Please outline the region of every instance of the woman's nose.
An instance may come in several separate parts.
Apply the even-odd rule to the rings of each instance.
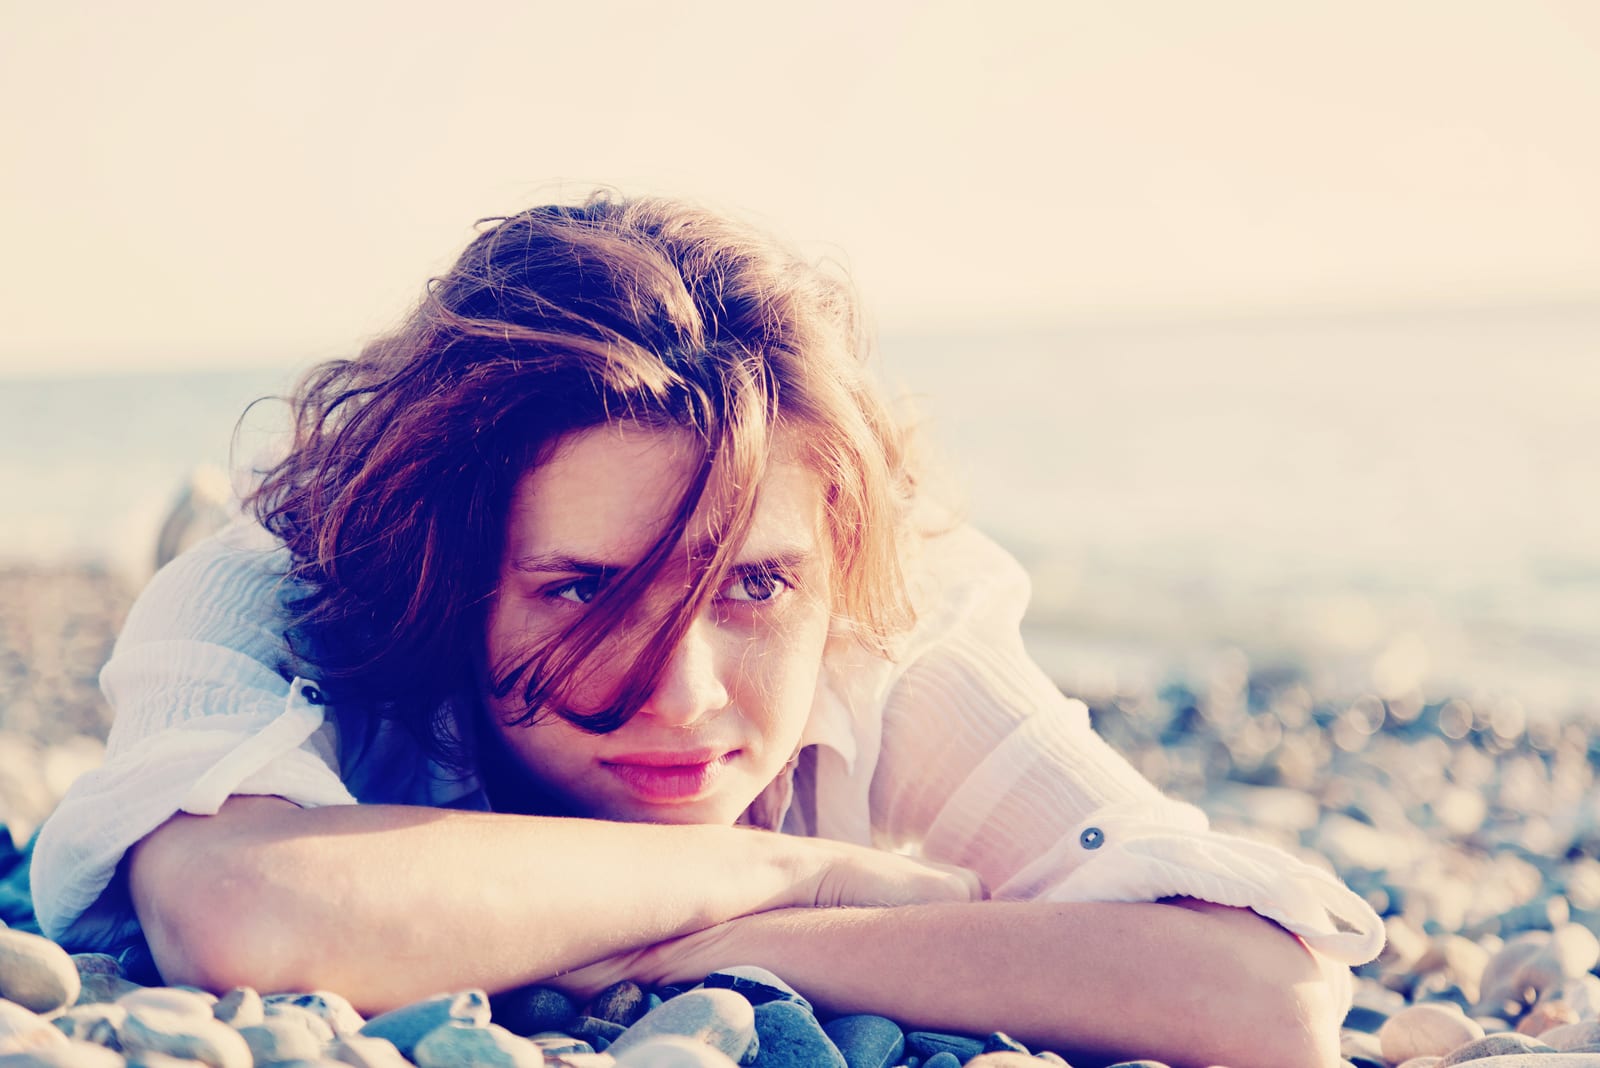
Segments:
[[[655,687],[641,711],[672,726],[692,726],[703,717],[728,706],[729,695],[721,675],[714,623],[702,616],[693,622],[671,654]]]

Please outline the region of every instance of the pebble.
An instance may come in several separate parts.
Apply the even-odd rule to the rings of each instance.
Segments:
[[[0,1054],[16,1053],[43,1046],[67,1042],[67,1036],[38,1014],[9,1000],[0,999]]]
[[[604,1051],[627,1030],[622,1025],[590,1016],[581,1016],[564,1029],[568,1034],[586,1041],[597,1051]]]
[[[322,1054],[324,1042],[298,1021],[284,1017],[271,1017],[258,1024],[239,1027],[238,1032],[246,1041],[256,1065],[282,1061],[318,1059]]]
[[[905,1049],[904,1032],[894,1021],[880,1015],[856,1014],[834,1018],[823,1025],[824,1031],[840,1052],[849,1068],[891,1068],[899,1063]]]
[[[736,1068],[736,1062],[721,1051],[698,1041],[677,1036],[663,1035],[643,1041],[627,1050],[614,1061],[615,1068]]]
[[[949,1052],[964,1064],[983,1053],[983,1042],[973,1037],[935,1032],[916,1031],[906,1034],[905,1039],[907,1052],[920,1057],[927,1058],[941,1052]]]
[[[355,1010],[349,1001],[339,994],[321,990],[308,993],[280,994],[270,995],[263,999],[265,1014],[271,1015],[275,1006],[290,1005],[304,1010],[324,1020],[335,1035],[357,1034],[366,1022],[363,1016]]]
[[[734,990],[744,996],[754,1007],[776,1000],[786,1000],[798,1003],[808,1011],[812,1011],[811,1003],[774,973],[758,966],[747,965],[721,969],[708,975],[703,985],[708,988],[725,988]]]
[[[754,1011],[749,1001],[734,991],[714,988],[691,990],[653,1009],[612,1043],[607,1051],[620,1060],[627,1051],[655,1037],[666,1035],[674,1035],[696,1039],[716,1049],[732,1060],[740,1061],[757,1051]]]
[[[360,1068],[405,1068],[409,1063],[394,1045],[386,1039],[358,1034],[339,1036],[326,1047],[326,1055],[333,1060]]]
[[[114,1003],[131,1013],[148,1010],[187,1018],[214,1019],[213,1008],[215,1000],[209,1000],[190,990],[174,987],[142,987],[122,996]]]
[[[921,1061],[921,1068],[962,1068],[963,1063],[957,1055],[948,1051],[941,1051]]]
[[[211,1016],[208,1004],[205,1016],[192,1016],[145,1006],[131,1006],[117,1037],[129,1055],[148,1051],[201,1062],[214,1068],[252,1068],[254,1062],[249,1046],[239,1032]]]
[[[42,936],[19,930],[0,928],[0,996],[31,1011],[46,1013],[74,1004],[79,995],[81,983],[78,969],[71,957],[58,945]]]
[[[621,981],[605,989],[592,1000],[588,1014],[592,1017],[617,1024],[625,1028],[631,1026],[644,1016],[649,1007],[646,993],[642,987],[630,981]]]
[[[75,1006],[54,1017],[50,1022],[68,1038],[97,1044],[119,1052],[122,1047],[116,1033],[125,1021],[128,1010],[118,1005],[101,1003]]]
[[[468,1066],[487,1068],[542,1068],[545,1062],[544,1055],[533,1042],[493,1023],[477,1025],[461,1021],[450,1021],[434,1029],[415,1044],[413,1059],[419,1068],[462,1068]]]
[[[1600,1046],[1600,1019],[1590,1018],[1571,1024],[1554,1028],[1538,1035],[1539,1040],[1561,1052],[1567,1052],[1590,1046]]]
[[[1388,1020],[1377,1033],[1383,1058],[1391,1064],[1426,1055],[1442,1056],[1469,1042],[1484,1037],[1484,1029],[1455,1006],[1441,1003],[1422,1003],[1407,1007]]]
[[[808,1008],[791,1000],[774,1000],[754,1007],[754,1022],[759,1044],[759,1052],[755,1063],[761,1068],[849,1068],[848,1063]]]
[[[563,1029],[578,1017],[579,1009],[573,1000],[564,993],[551,987],[530,985],[491,996],[492,1019],[518,1034],[526,1035]]]
[[[20,1052],[0,1055],[0,1068],[124,1068],[124,1058],[117,1053],[100,1045],[79,1041],[69,1041]]]
[[[324,1018],[306,1007],[285,1001],[265,1004],[263,1008],[263,1023],[271,1023],[279,1020],[286,1026],[296,1027],[308,1033],[321,1045],[332,1041],[335,1035],[332,1025]]]
[[[488,996],[478,988],[464,991],[431,997],[371,1018],[358,1030],[360,1035],[385,1039],[393,1044],[402,1055],[410,1059],[418,1042],[436,1028],[450,1022],[458,1022],[476,1026],[486,1025],[491,1020]]]
[[[225,993],[212,1008],[214,1017],[237,1028],[259,1024],[265,1019],[264,1002],[260,994],[251,987],[237,987]]]
[[[1440,1068],[1445,1068],[1471,1061],[1514,1055],[1557,1052],[1552,1047],[1531,1037],[1509,1032],[1501,1032],[1468,1042],[1445,1055],[1440,1063]]]

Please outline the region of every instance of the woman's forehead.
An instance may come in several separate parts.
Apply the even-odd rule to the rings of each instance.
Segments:
[[[563,439],[547,460],[525,474],[514,491],[508,515],[507,560],[516,570],[562,570],[548,564],[571,560],[620,570],[638,561],[671,522],[678,503],[693,478],[701,458],[700,444],[690,431],[617,422],[578,431]],[[739,557],[764,558],[810,554],[816,550],[824,499],[820,477],[803,462],[789,431],[780,430],[759,488],[755,514]],[[715,519],[704,500],[684,535],[691,545],[712,539]],[[719,495],[707,492],[706,502]]]

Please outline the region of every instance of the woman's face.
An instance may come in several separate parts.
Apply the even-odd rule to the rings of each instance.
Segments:
[[[510,751],[543,787],[577,814],[629,821],[732,824],[792,757],[809,713],[829,628],[828,549],[822,534],[822,483],[810,468],[785,458],[797,450],[778,448],[761,483],[753,522],[726,580],[697,614],[644,706],[617,731],[595,736],[552,714],[531,725],[511,726],[505,720],[524,711],[518,702],[488,698],[491,716]],[[640,561],[662,532],[699,459],[687,432],[618,422],[574,433],[546,461],[522,477],[512,496],[499,590],[487,620],[487,659],[491,672],[502,671],[574,623],[605,579]],[[626,640],[601,647],[593,660],[617,659],[618,674],[587,676],[574,697],[580,713],[602,709],[628,658]],[[682,597],[689,581],[687,544],[650,587],[648,598]],[[708,537],[707,518],[697,512],[684,537],[689,545]]]

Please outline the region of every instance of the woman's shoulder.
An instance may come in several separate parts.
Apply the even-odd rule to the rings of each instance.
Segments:
[[[289,561],[288,551],[261,526],[241,519],[177,557],[157,572],[135,601],[118,641],[119,649],[148,641],[200,640],[226,646],[257,645],[264,639],[274,641],[281,635],[285,582]]]
[[[907,582],[916,618],[896,658],[901,661],[958,630],[1017,628],[1031,596],[1031,584],[1026,572],[1013,555],[975,527],[963,523],[921,538],[907,554]]]

